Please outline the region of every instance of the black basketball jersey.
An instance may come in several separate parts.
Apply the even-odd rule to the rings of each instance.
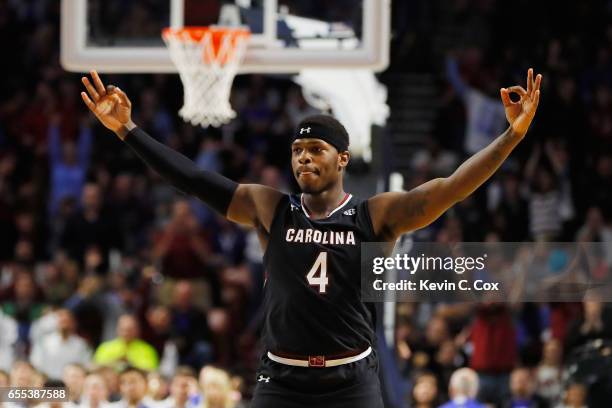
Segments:
[[[264,291],[264,314],[263,342],[267,350],[304,355],[330,355],[375,345],[375,313],[373,305],[362,302],[360,298],[361,242],[376,241],[366,201],[348,195],[327,218],[316,220],[311,219],[301,200],[301,195],[284,195],[276,208],[270,231],[268,244],[264,257],[266,280]]]

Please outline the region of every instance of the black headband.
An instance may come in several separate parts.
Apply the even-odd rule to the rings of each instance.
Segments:
[[[334,146],[340,153],[348,150],[348,143],[346,139],[332,128],[327,126],[315,123],[302,123],[301,127],[297,128],[293,140],[305,138],[313,138],[320,139]]]

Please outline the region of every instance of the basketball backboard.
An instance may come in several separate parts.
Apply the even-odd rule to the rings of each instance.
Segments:
[[[233,2],[214,0],[62,0],[61,31],[61,62],[66,70],[80,72],[95,69],[101,72],[145,72],[168,73],[177,71],[160,36],[164,27],[198,26],[218,24],[227,9],[224,4],[233,3],[243,25],[249,26],[252,35],[240,73],[292,73],[309,68],[364,68],[380,71],[388,65],[390,22],[390,0],[237,0]]]

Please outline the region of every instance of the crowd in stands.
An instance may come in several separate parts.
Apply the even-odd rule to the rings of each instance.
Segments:
[[[395,13],[396,31],[403,33],[394,40],[392,69],[436,73],[440,91],[440,101],[433,139],[425,149],[415,155],[408,183],[411,187],[431,178],[448,175],[463,159],[485,146],[507,127],[499,95],[500,88],[518,84],[525,86],[525,74],[529,66],[544,76],[540,105],[532,129],[491,181],[430,226],[412,235],[415,240],[442,242],[597,242],[607,249],[601,275],[609,279],[612,268],[612,92],[612,5],[609,1],[549,3],[453,0],[436,2],[413,1],[395,7],[413,17],[406,19]],[[609,292],[586,296],[582,302],[446,304],[425,302],[397,305],[396,351],[413,406],[433,408],[451,400],[446,406],[551,407],[605,407],[612,399],[609,393],[611,361],[599,347],[612,341],[612,317],[608,306]],[[535,27],[523,26],[530,21],[537,22]],[[596,358],[601,365],[586,362]]]
[[[59,63],[59,1],[0,1],[0,41],[2,49],[14,51],[0,66],[0,239],[0,386],[37,386],[62,383],[69,389],[71,404],[98,407],[111,402],[143,406],[190,406],[231,407],[246,403],[259,357],[258,336],[263,280],[262,254],[255,234],[230,223],[167,184],[89,114],[80,101],[80,76],[63,71]],[[406,187],[445,174],[506,126],[499,103],[499,87],[523,82],[528,65],[544,75],[542,98],[534,128],[493,180],[430,226],[412,235],[415,240],[445,242],[559,240],[612,243],[612,6],[609,1],[547,3],[451,0],[438,2],[416,1],[394,2],[394,39],[391,71],[429,70],[439,79],[442,92],[434,138],[412,158],[413,170]],[[397,305],[395,353],[406,387],[405,405],[418,407],[471,406],[487,403],[503,407],[599,407],[612,381],[602,368],[595,376],[575,378],[564,375],[575,353],[594,347],[593,340],[612,340],[612,324],[605,301],[597,298],[576,303],[468,304],[409,303]],[[287,191],[296,187],[289,168],[289,142],[295,123],[316,111],[305,102],[299,88],[286,79],[252,75],[237,78],[231,100],[239,118],[221,129],[198,129],[182,122],[175,114],[182,104],[182,86],[177,75],[113,75],[102,78],[124,89],[134,104],[133,120],[157,139],[192,158],[202,169],[217,171],[237,181],[261,183]],[[459,30],[452,48],[436,55],[437,29],[448,23]]]

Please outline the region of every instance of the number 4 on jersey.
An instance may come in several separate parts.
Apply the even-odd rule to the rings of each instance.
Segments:
[[[326,287],[329,283],[327,275],[327,252],[323,251],[319,255],[308,273],[306,277],[310,286],[319,286],[319,293],[326,293]]]

